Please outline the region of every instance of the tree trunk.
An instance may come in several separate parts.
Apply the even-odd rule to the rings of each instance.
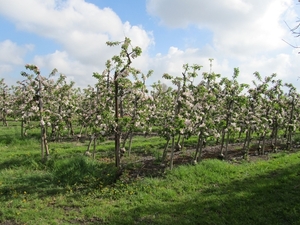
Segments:
[[[203,138],[201,131],[200,134],[199,134],[197,143],[196,150],[194,158],[194,160],[198,162],[201,161],[201,157],[203,145],[204,137]]]
[[[250,128],[249,128],[246,134],[246,137],[243,149],[244,153],[243,154],[243,159],[248,160],[249,156],[249,150],[251,138],[251,132]]]
[[[94,135],[91,135],[91,137],[87,148],[86,152],[90,152],[90,148],[93,140],[94,139]]]
[[[49,151],[48,147],[46,130],[45,126],[45,122],[43,118],[43,108],[42,91],[42,87],[41,76],[39,75],[37,76],[39,83],[39,88],[37,93],[36,94],[37,100],[38,98],[39,106],[40,119],[41,135],[41,152],[42,160],[45,160],[45,154],[46,152],[46,157],[50,156],[49,155]]]
[[[172,136],[172,145],[171,149],[170,162],[170,170],[174,169],[173,168],[174,153],[175,142],[175,138],[176,137]]]
[[[93,142],[93,151],[92,155],[93,159],[95,159],[96,149],[96,137],[95,135]]]
[[[129,157],[131,153],[132,140],[133,138],[133,133],[131,133],[129,139],[128,153]]]
[[[162,162],[164,162],[166,160],[168,149],[169,144],[170,140],[170,137],[168,137],[166,145],[163,152],[162,158]]]
[[[120,164],[120,134],[119,117],[119,103],[118,99],[119,89],[118,79],[117,81],[118,76],[117,72],[115,72],[114,77],[114,83],[115,87],[114,91],[115,107],[115,144],[115,166],[120,169],[121,165]]]
[[[220,154],[223,154],[224,149],[225,135],[225,128],[222,129],[221,141],[221,145]]]
[[[276,123],[274,124],[273,133],[272,148],[273,152],[276,152],[277,148],[278,131],[278,127],[277,120],[276,118]]]
[[[266,131],[263,132],[262,143],[261,154],[264,155],[265,153],[266,138]]]
[[[181,150],[183,151],[184,150],[184,146],[185,136],[183,136],[181,142]]]
[[[229,131],[227,131],[227,134],[225,146],[225,160],[229,159],[228,158],[228,147],[230,135]]]
[[[287,150],[290,151],[292,147],[292,139],[293,127],[291,126],[293,118],[295,105],[294,98],[293,96],[292,104],[291,113],[290,111],[290,116],[288,124],[287,140],[286,146],[287,144]]]
[[[175,145],[176,147],[177,148],[177,146],[179,147],[181,145],[179,144],[180,143],[180,139],[181,139],[181,134],[179,134]],[[181,148],[179,149],[178,150],[181,150]],[[176,150],[177,150],[177,149]]]
[[[21,122],[21,137],[24,138],[24,119],[22,119]]]

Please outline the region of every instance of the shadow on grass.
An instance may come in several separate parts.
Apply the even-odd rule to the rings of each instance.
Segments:
[[[101,163],[92,160],[85,157],[80,157],[76,156],[76,157],[64,159],[50,159],[46,164],[38,163],[36,170],[26,167],[17,173],[11,175],[13,177],[3,178],[7,180],[0,187],[1,199],[6,201],[14,199],[16,196],[21,195],[25,192],[28,194],[34,194],[41,198],[63,193],[67,193],[71,189],[78,191],[82,194],[88,193],[91,190],[98,186],[104,187],[113,183],[116,181],[116,169],[113,164]],[[6,161],[5,163],[23,164],[21,159],[14,162],[12,161]]]
[[[0,172],[1,170],[17,168],[25,166],[25,167],[33,169],[37,169],[40,168],[41,164],[39,161],[40,161],[40,155],[38,154],[33,155],[35,156],[29,156],[24,154],[22,155],[18,155],[18,157],[15,157],[7,159],[4,161],[0,163]]]
[[[155,198],[148,204],[140,204],[127,210],[117,208],[110,224],[159,224],[164,225],[183,224],[216,224],[245,225],[262,224],[283,225],[300,224],[300,164],[296,164],[284,169],[278,170],[259,176],[250,177],[243,180],[237,180],[222,184],[215,183],[208,188],[200,189],[187,196],[186,194],[181,198],[179,193],[176,197],[165,197],[166,201],[162,203],[160,199],[156,202]]]
[[[15,143],[20,141],[21,139],[22,141],[22,138],[17,136],[17,135],[13,133],[11,134],[4,134],[0,135],[0,143],[6,145],[14,144]]]
[[[19,198],[22,198],[23,194],[26,193],[26,195],[34,195],[40,197],[44,197],[49,196],[63,192],[64,190],[60,187],[54,184],[53,183],[53,176],[49,173],[42,173],[34,170],[31,174],[25,174],[21,176],[16,177],[12,177],[7,184],[6,182],[4,186],[3,184],[0,189],[1,196],[0,199],[3,201],[8,201]]]

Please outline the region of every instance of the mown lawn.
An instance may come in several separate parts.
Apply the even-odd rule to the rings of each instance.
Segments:
[[[167,171],[160,177],[147,177],[139,178],[131,180],[127,169],[121,176],[117,178],[114,162],[110,157],[112,144],[107,142],[101,144],[97,147],[98,153],[95,160],[83,156],[87,143],[70,142],[50,143],[51,159],[45,163],[41,163],[39,150],[40,145],[35,136],[24,139],[19,138],[19,131],[16,125],[8,128],[0,127],[0,224],[153,224],[171,225],[178,224],[273,224],[300,224],[300,153],[279,153],[270,156],[268,161],[245,162],[237,164],[220,161],[215,159],[205,160],[195,166],[190,165],[180,166],[171,171]],[[156,155],[163,146],[164,141],[155,137],[146,139],[139,138],[134,141],[133,151],[151,151]]]

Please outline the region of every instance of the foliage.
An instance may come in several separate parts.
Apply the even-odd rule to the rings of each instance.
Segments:
[[[126,37],[123,41],[107,42],[108,46],[121,48],[119,54],[106,61],[105,70],[101,73],[93,72],[93,77],[97,80],[95,86],[89,86],[83,90],[76,88],[74,82],[68,83],[65,75],[61,74],[57,77],[57,69],[53,70],[48,77],[42,76],[37,65],[25,65],[26,69],[33,73],[20,72],[24,80],[17,82],[17,86],[8,87],[2,78],[0,82],[0,99],[1,117],[3,125],[7,125],[7,118],[11,118],[17,121],[21,121],[21,134],[25,139],[30,130],[39,127],[41,131],[41,152],[44,159],[44,147],[46,159],[50,155],[48,141],[60,141],[67,138],[79,141],[83,139],[90,139],[86,151],[87,155],[93,144],[93,157],[95,157],[97,141],[102,142],[113,137],[115,141],[114,155],[116,167],[121,169],[122,163],[121,158],[126,147],[129,156],[134,135],[138,134],[151,135],[157,135],[166,141],[161,160],[172,168],[174,152],[184,149],[184,145],[191,138],[197,137],[197,145],[195,146],[194,161],[200,161],[208,139],[213,143],[221,143],[220,156],[227,159],[227,147],[230,142],[238,142],[243,143],[243,151],[245,160],[249,155],[249,149],[254,141],[258,141],[258,154],[264,155],[267,144],[271,141],[272,151],[276,152],[282,143],[286,143],[285,149],[291,151],[295,145],[295,135],[299,128],[299,95],[295,87],[291,84],[284,84],[282,80],[276,79],[276,74],[264,77],[258,72],[254,72],[253,85],[239,83],[239,69],[235,67],[231,78],[214,73],[212,66],[213,59],[210,59],[210,71],[198,74],[202,67],[196,64],[184,64],[180,75],[163,74],[163,80],[152,84],[150,89],[146,84],[147,78],[154,74],[151,70],[145,73],[133,67],[132,62],[143,52],[139,46],[133,47],[130,39]],[[164,83],[164,79],[173,84],[169,87]],[[195,77],[200,77],[200,82],[195,82]]]

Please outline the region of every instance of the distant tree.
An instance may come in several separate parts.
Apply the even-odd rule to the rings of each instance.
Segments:
[[[221,101],[219,97],[220,97],[221,88],[218,79],[221,75],[212,72],[212,66],[209,73],[205,72],[202,75],[202,81],[198,85],[193,88],[194,101],[192,114],[191,121],[193,121],[194,127],[194,134],[197,134],[198,138],[195,155],[194,156],[194,162],[200,162],[202,158],[202,152],[206,145],[206,140],[210,137],[218,139],[220,137],[220,133],[217,129],[220,122]],[[211,58],[209,62],[212,62]]]
[[[299,113],[297,105],[299,106],[299,102],[300,96],[293,84],[285,84],[285,86],[289,88],[289,92],[288,92],[286,97],[287,102],[286,103],[287,109],[285,129],[286,145],[287,150],[291,150],[292,146],[292,137],[295,133],[297,129],[297,128]]]
[[[25,100],[23,115],[23,117],[29,116],[30,114],[34,117],[39,118],[41,131],[41,152],[42,160],[44,160],[46,154],[46,157],[49,156],[49,150],[48,146],[47,139],[45,115],[44,103],[45,105],[44,96],[47,92],[46,90],[45,92],[48,82],[47,78],[41,76],[39,68],[35,65],[26,64],[25,67],[28,70],[33,71],[34,75],[29,74],[25,72],[21,72],[21,75],[26,78],[27,78],[24,84],[24,94],[29,92],[32,94],[27,96]],[[52,74],[56,73],[56,69],[51,73]],[[26,87],[28,90],[27,92]],[[35,74],[35,79],[34,77]]]
[[[245,88],[249,88],[247,84],[240,84],[237,80],[239,73],[239,68],[234,68],[234,72],[233,76],[231,80],[227,78],[222,78],[220,83],[222,87],[220,94],[223,100],[223,105],[222,109],[224,110],[223,115],[224,115],[222,119],[223,123],[222,133],[221,148],[221,153],[223,156],[223,148],[225,148],[225,157],[227,160],[228,147],[230,136],[235,134],[240,129],[236,125],[238,121],[238,113],[237,113],[244,103],[243,98],[241,94]]]
[[[165,161],[167,154],[169,143],[171,139],[170,131],[171,127],[170,125],[173,117],[172,118],[173,108],[173,89],[170,87],[168,87],[159,81],[158,82],[153,84],[151,94],[155,108],[155,110],[153,110],[153,114],[152,117],[154,121],[153,120],[153,125],[155,126],[159,136],[164,138],[166,140],[166,144],[162,158],[162,161]]]
[[[179,149],[180,151],[181,147],[179,143],[181,138],[187,133],[191,126],[191,120],[188,119],[194,106],[194,98],[192,92],[194,86],[193,83],[194,78],[198,77],[198,72],[201,68],[201,66],[195,64],[191,66],[187,64],[183,64],[183,69],[182,76],[174,77],[168,74],[164,74],[163,77],[164,78],[171,81],[173,85],[177,86],[177,88],[171,92],[171,96],[173,104],[171,111],[169,111],[169,122],[165,130],[167,133],[167,146],[170,140],[172,144],[171,150],[170,161],[170,169],[173,169],[174,151]],[[165,159],[166,155],[167,148],[166,147],[163,156],[163,160]],[[177,140],[175,143],[175,138],[177,135]]]
[[[10,91],[8,87],[3,78],[1,79],[0,80],[0,114],[0,120],[2,120],[3,124],[3,126],[8,126],[7,119],[7,117],[11,111],[10,107],[11,103],[11,96]]]

